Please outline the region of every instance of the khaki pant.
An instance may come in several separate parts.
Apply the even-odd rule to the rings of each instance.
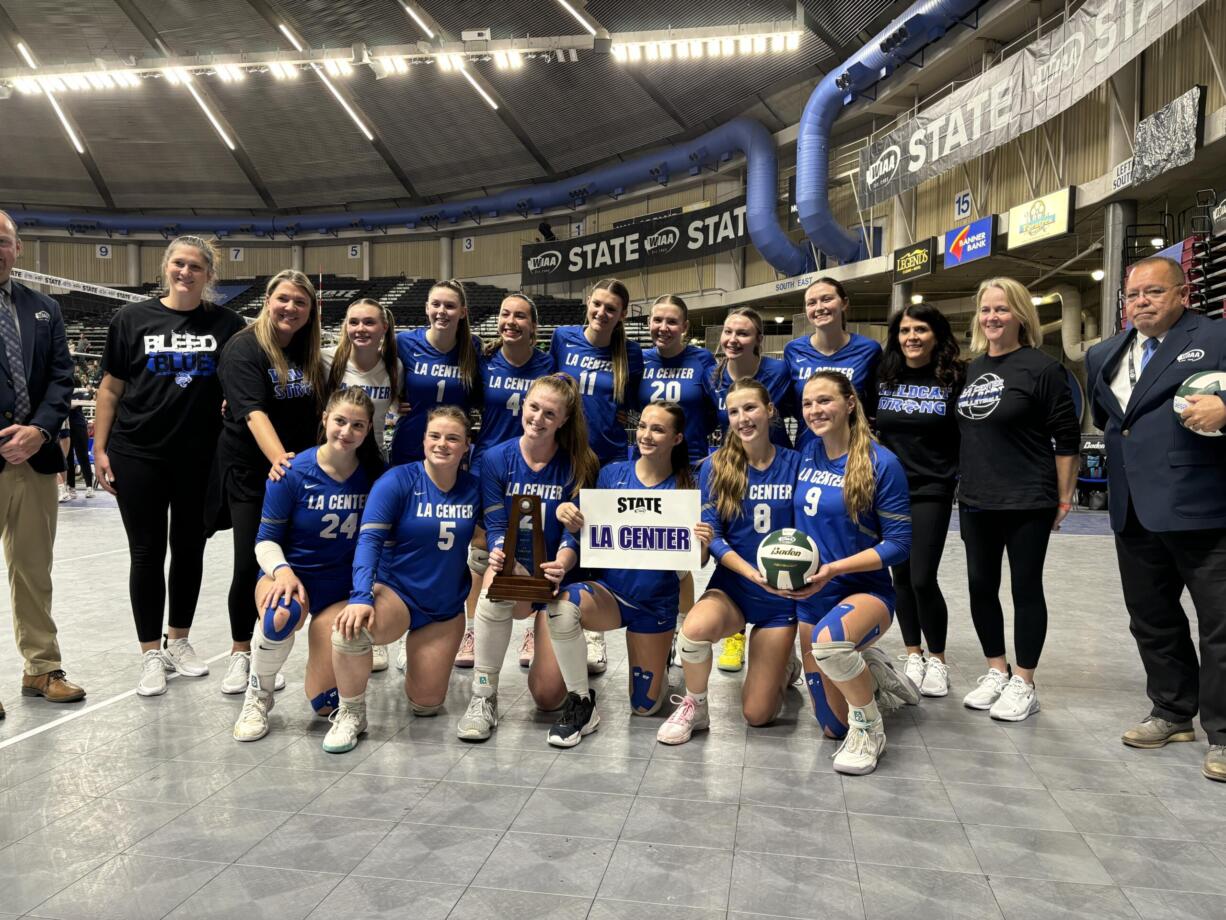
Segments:
[[[0,474],[0,524],[11,592],[15,639],[24,660],[26,675],[40,675],[62,667],[56,627],[51,615],[52,597],[51,571],[58,510],[56,475],[36,473],[27,463],[5,465]]]

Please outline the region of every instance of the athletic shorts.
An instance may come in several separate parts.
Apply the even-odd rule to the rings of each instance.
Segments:
[[[655,634],[675,631],[677,616],[676,611],[668,612],[651,610],[634,606],[611,590],[602,580],[587,580],[587,585],[599,585],[609,592],[618,604],[622,627],[632,632],[644,634]]]
[[[719,590],[727,594],[740,610],[748,625],[763,628],[787,626],[797,623],[797,603],[791,600],[770,594],[757,585],[750,582],[721,565],[718,565],[707,586],[707,590]]]
[[[340,601],[349,599],[351,591],[351,582],[346,569],[344,578],[331,578],[316,574],[307,574],[295,573],[305,588],[311,609],[309,613],[313,615]],[[261,570],[259,574],[261,578],[266,574]]]
[[[440,614],[423,611],[409,596],[408,592],[397,585],[379,582],[398,596],[409,612],[410,616],[409,631],[416,630],[437,622],[447,622],[464,613],[465,609],[462,603],[460,609],[449,614]]]
[[[866,594],[876,598],[884,604],[892,623],[895,613],[896,595],[892,588],[888,589],[877,586],[870,588],[843,583],[835,586],[833,591],[829,585],[826,589],[810,598],[797,602],[798,619],[809,626],[815,626],[832,609],[854,594]]]

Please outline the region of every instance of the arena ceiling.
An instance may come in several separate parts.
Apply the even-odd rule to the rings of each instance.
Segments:
[[[230,82],[204,74],[193,81],[204,103],[167,79],[142,79],[138,87],[55,94],[84,151],[75,150],[46,95],[13,93],[0,101],[5,153],[0,196],[9,206],[95,208],[155,211],[284,211],[407,205],[573,175],[599,163],[699,134],[737,114],[751,114],[775,131],[796,121],[813,83],[902,5],[890,0],[590,0],[575,4],[593,24],[614,34],[675,28],[733,27],[747,23],[800,21],[804,28],[796,48],[785,53],[625,64],[594,50],[528,56],[519,70],[501,70],[493,59],[468,59],[468,77],[436,66],[414,66],[403,76],[360,65],[332,81],[375,138],[368,141],[320,76],[306,69],[294,80],[275,80],[266,72]],[[221,54],[291,52],[295,35],[309,50],[428,44],[427,34],[398,0],[0,0],[0,73],[30,73],[21,44],[40,67],[137,67],[142,59]],[[492,40],[583,35],[583,29],[558,0],[423,0],[411,3],[441,40],[459,41],[463,30],[490,29]],[[236,149],[230,150],[203,110],[212,106]],[[493,109],[477,86],[499,104]]]

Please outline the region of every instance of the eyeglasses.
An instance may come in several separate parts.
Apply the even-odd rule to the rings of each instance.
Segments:
[[[1185,286],[1181,284],[1172,287],[1150,286],[1137,291],[1137,290],[1128,291],[1125,295],[1124,299],[1126,303],[1134,303],[1143,296],[1148,300],[1157,300],[1162,298],[1169,292]]]

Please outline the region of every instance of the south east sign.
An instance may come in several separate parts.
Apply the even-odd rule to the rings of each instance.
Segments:
[[[931,237],[923,241],[894,251],[894,261],[893,280],[895,284],[931,274],[934,269],[934,263],[935,238]]]
[[[683,213],[661,215],[659,219],[572,239],[525,245],[522,250],[521,283],[525,286],[620,274],[639,269],[691,260],[741,247],[750,243],[745,219],[746,205],[743,196],[719,205]]]

